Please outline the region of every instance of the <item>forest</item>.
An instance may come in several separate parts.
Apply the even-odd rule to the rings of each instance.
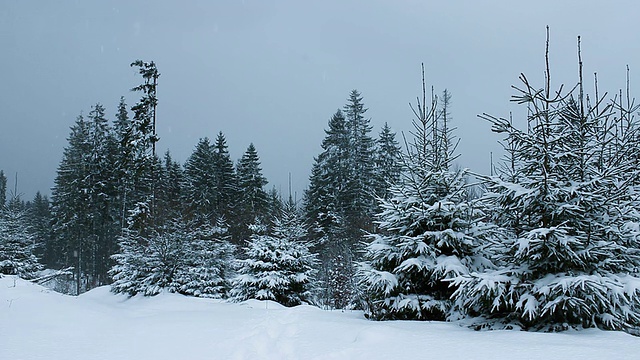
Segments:
[[[122,97],[114,119],[108,119],[100,102],[76,118],[60,161],[50,199],[39,193],[29,202],[8,188],[7,176],[0,170],[0,273],[51,284],[58,291],[75,295],[106,284],[116,293],[152,296],[164,291],[193,296],[241,301],[248,299],[274,300],[288,307],[306,303],[327,309],[362,309],[370,320],[465,320],[475,329],[519,328],[529,330],[558,331],[593,327],[634,332],[640,324],[640,152],[640,125],[635,118],[638,108],[630,94],[628,74],[626,89],[600,93],[594,74],[595,94],[586,93],[578,40],[578,78],[573,86],[552,88],[548,61],[543,81],[538,85],[522,73],[511,100],[526,110],[523,117],[479,114],[503,140],[504,157],[486,174],[474,173],[458,164],[456,128],[451,121],[451,93],[428,87],[422,67],[422,92],[413,106],[413,131],[399,136],[387,124],[376,132],[367,117],[364,96],[356,89],[347,94],[345,104],[328,118],[322,150],[315,158],[303,199],[297,203],[291,195],[268,189],[257,148],[250,143],[239,160],[231,159],[225,135],[220,131],[214,139],[202,136],[183,165],[173,159],[170,153],[157,154],[156,113],[160,73],[155,63],[138,60],[130,64],[142,78],[133,90],[141,97],[131,108]]]

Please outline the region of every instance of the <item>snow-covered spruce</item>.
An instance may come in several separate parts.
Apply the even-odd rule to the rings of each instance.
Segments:
[[[42,267],[33,253],[34,241],[34,235],[29,231],[25,211],[20,209],[17,203],[17,199],[14,199],[4,208],[0,206],[0,275],[16,275],[25,279],[32,279],[36,277],[38,272]]]
[[[368,304],[367,316],[377,320],[396,319],[443,320],[459,316],[451,312],[452,306],[451,297],[455,290],[447,280],[490,265],[477,251],[480,236],[488,232],[491,227],[478,222],[480,212],[465,200],[464,185],[465,171],[442,171],[431,173],[424,183],[407,181],[390,189],[391,199],[382,203],[382,211],[379,217],[380,234],[372,235],[373,240],[367,247],[366,258],[360,269],[361,282]],[[446,185],[454,191],[441,193],[434,190],[439,185]]]
[[[390,198],[381,202],[381,211],[378,215],[379,233],[372,235],[373,241],[367,246],[365,260],[361,264],[359,272],[367,306],[365,315],[376,320],[397,319],[441,320],[458,317],[452,310],[452,295],[456,289],[447,280],[479,269],[490,264],[478,253],[479,238],[488,234],[491,227],[484,227],[479,220],[483,214],[472,205],[467,189],[467,170],[451,170],[455,146],[446,118],[440,119],[435,110],[436,102],[434,98],[431,111],[427,111],[423,104],[419,106],[420,112],[415,123],[414,142],[403,157],[404,168],[402,181],[389,189]]]
[[[524,88],[516,99],[535,111],[529,113],[527,131],[518,130],[510,120],[487,117],[495,131],[506,135],[505,147],[509,156],[499,177],[488,178],[484,200],[491,209],[492,220],[506,230],[504,240],[491,245],[500,269],[461,275],[455,279],[457,305],[471,316],[484,317],[475,326],[501,327],[507,324],[535,330],[560,330],[568,328],[600,327],[606,329],[625,329],[640,324],[640,280],[637,276],[640,265],[640,247],[638,227],[640,216],[638,210],[636,156],[624,150],[636,147],[638,127],[630,115],[636,111],[627,111],[619,104],[602,105],[601,111],[584,105],[582,99],[575,100],[570,96],[548,98],[543,90],[534,90],[523,76]],[[621,108],[624,117],[616,120]]]
[[[275,219],[273,235],[265,234],[267,228],[262,225],[252,225],[251,228],[254,233],[245,250],[246,259],[237,260],[238,268],[238,274],[233,283],[232,295],[235,300],[240,301],[253,298],[260,300],[273,300],[285,306],[295,306],[311,299],[311,284],[314,273],[315,256],[309,252],[308,244],[302,241],[305,232],[298,220],[287,221],[288,216],[284,215],[282,219]],[[291,212],[285,208],[285,214]]]
[[[191,229],[183,224],[176,223],[170,227],[146,237],[138,235],[133,231],[128,231],[120,239],[119,244],[122,252],[113,256],[116,264],[109,273],[113,278],[112,291],[119,293],[126,293],[132,296],[140,293],[149,296],[155,295],[164,290],[192,296],[222,298],[227,296],[229,272],[228,265],[232,260],[233,247],[224,239],[226,230],[219,228],[202,227]]]

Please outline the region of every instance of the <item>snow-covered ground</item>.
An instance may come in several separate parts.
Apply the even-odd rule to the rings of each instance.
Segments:
[[[76,297],[62,295],[14,277],[2,277],[0,281],[0,360],[39,359],[85,360],[90,359],[173,359],[402,359],[640,359],[640,338],[623,333],[593,330],[558,333],[531,333],[516,331],[474,331],[451,323],[429,322],[376,322],[365,320],[360,312],[325,311],[309,306],[285,308],[273,302],[249,301],[238,304],[166,294],[150,298],[113,295],[106,286]]]

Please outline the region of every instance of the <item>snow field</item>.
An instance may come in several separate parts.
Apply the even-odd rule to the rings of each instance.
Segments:
[[[95,289],[78,297],[62,295],[11,276],[0,277],[0,360],[56,359],[76,360],[99,359],[155,359],[283,359],[520,359],[640,359],[640,338],[623,333],[593,330],[558,333],[532,333],[517,331],[474,331],[453,323],[402,321],[375,322],[364,319],[361,312],[325,311],[308,305],[286,308],[274,302],[250,300],[239,304],[165,293],[152,297],[113,295],[106,286]]]

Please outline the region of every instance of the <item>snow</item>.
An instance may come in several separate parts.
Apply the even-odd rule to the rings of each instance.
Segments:
[[[11,276],[0,277],[0,359],[83,359],[158,359],[400,359],[404,358],[467,359],[637,359],[640,351],[640,338],[620,332],[608,332],[595,329],[560,333],[533,333],[517,331],[474,331],[453,323],[403,321],[374,322],[364,319],[361,312],[324,311],[308,305],[286,308],[274,302],[251,300],[241,303],[229,303],[219,300],[187,297],[166,292],[154,297],[115,295],[106,287],[97,288],[78,297],[62,295]]]

